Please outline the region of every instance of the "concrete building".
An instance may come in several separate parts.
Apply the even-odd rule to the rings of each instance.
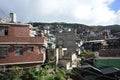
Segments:
[[[25,66],[30,66],[39,65],[45,62],[46,56],[46,38],[44,37],[34,37],[30,35],[30,31],[32,27],[31,25],[27,24],[10,23],[2,24],[1,22],[0,27],[0,68],[5,69],[7,67],[14,66],[12,65]]]
[[[69,31],[57,32],[56,35],[56,47],[59,48],[67,48],[67,54],[68,52],[67,56],[69,53],[75,52],[77,47],[78,47],[76,44],[76,34],[74,30],[73,31],[67,30]],[[66,54],[65,53],[65,55],[66,55]]]

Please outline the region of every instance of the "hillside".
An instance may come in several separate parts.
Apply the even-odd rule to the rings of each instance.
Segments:
[[[89,28],[91,27],[83,24],[70,23],[66,23],[62,22],[58,23],[58,22],[51,23],[47,23],[35,22],[31,22],[33,23],[28,23],[31,24],[35,27],[41,25],[41,26],[50,25],[54,27],[54,28],[58,26],[61,26],[65,28],[70,28],[75,29],[79,27],[88,28]]]
[[[66,28],[71,28],[75,29],[80,27],[88,29],[91,29],[97,31],[95,30],[99,31],[102,30],[107,29],[111,30],[113,33],[116,32],[120,32],[120,25],[115,25],[101,26],[90,26],[82,24],[70,23],[58,22],[60,23],[56,22],[52,23],[47,23],[35,22],[33,22],[28,24],[31,24],[35,27],[41,25],[41,26],[50,25],[55,28],[59,25],[60,26],[62,26]]]
[[[120,25],[110,25],[106,26],[97,26],[100,30],[107,29],[111,30],[112,33],[120,32]]]

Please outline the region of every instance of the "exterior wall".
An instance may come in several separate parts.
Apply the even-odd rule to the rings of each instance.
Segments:
[[[10,65],[9,64],[11,65],[11,63],[14,64],[14,63],[17,64],[22,63],[20,64],[25,63],[29,62],[27,63],[31,62],[34,63],[36,61],[41,61],[41,63],[44,62],[44,54],[46,53],[40,53],[39,48],[40,45],[30,45],[34,47],[34,52],[28,52],[27,49],[27,45],[23,45],[22,48],[23,46],[23,55],[16,56],[15,53],[15,46],[13,45],[11,45],[9,46],[8,55],[2,58],[0,58],[0,65],[4,64],[8,65],[6,64]]]
[[[31,25],[30,27],[30,25],[18,24],[10,23],[12,24],[0,24],[0,26],[3,26],[8,27],[8,35],[2,36],[0,36],[0,46],[2,47],[7,45],[8,49],[8,54],[6,56],[2,57],[0,57],[0,65],[17,65],[17,64],[21,65],[25,64],[27,65],[32,64],[32,65],[40,63],[44,63],[44,62],[46,58],[46,38],[44,37],[30,37],[29,33]],[[21,55],[15,55],[15,45],[22,45],[23,50],[23,54]],[[32,45],[34,48],[34,52],[29,52],[27,51],[27,47],[28,45]],[[42,53],[40,53],[39,47],[41,47],[39,46],[44,47],[44,52]]]
[[[9,31],[8,35],[12,37],[29,37],[29,26],[21,25],[10,25],[9,28],[10,31]],[[10,34],[12,35],[9,35]]]
[[[54,61],[56,57],[56,49],[47,49],[47,53],[46,56],[47,54],[47,59],[52,60],[50,61]]]
[[[62,46],[62,48],[67,48],[68,53],[71,53],[76,51],[77,45],[76,45],[76,36],[75,36],[75,33],[71,31],[71,32],[63,32],[63,33],[58,33],[56,34],[56,45],[57,47],[60,47],[59,41],[61,40],[62,41],[62,45],[61,46]],[[62,39],[62,40],[61,39]]]
[[[120,57],[120,49],[102,49],[97,52],[99,52],[99,56],[102,57]],[[96,53],[90,53],[92,54],[87,54],[83,57],[87,58],[94,57],[94,54]]]
[[[99,53],[101,57],[120,57],[120,49],[102,49],[104,50],[99,50]]]
[[[111,39],[108,39],[106,40],[108,45],[108,48],[111,49],[120,48],[120,38],[115,38]]]
[[[35,44],[33,43],[37,43],[44,44],[46,43],[46,41],[45,37],[12,37],[4,36],[0,36],[0,41],[1,43],[0,44],[2,44],[2,42],[10,42],[11,43],[16,42],[16,44],[19,42],[26,42],[27,44],[27,42]]]
[[[29,26],[27,27],[16,26],[14,27],[15,33],[15,37],[29,37],[30,36],[29,33]]]
[[[13,24],[0,24],[0,26],[3,26],[8,27],[9,31],[8,29],[8,35],[6,36],[13,37],[30,37],[29,32],[29,25],[25,25]]]

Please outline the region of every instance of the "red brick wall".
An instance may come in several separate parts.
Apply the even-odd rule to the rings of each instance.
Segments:
[[[44,60],[44,56],[41,52],[41,54],[37,54],[39,53],[38,45],[35,45],[36,44],[38,43],[42,46],[44,46],[46,42],[46,41],[45,37],[30,37],[29,34],[29,25],[13,24],[0,24],[0,25],[4,26],[8,26],[9,27],[9,31],[8,36],[0,36],[0,42],[2,45],[2,42],[7,42],[7,45],[11,44],[9,48],[9,50],[8,55],[4,58],[0,58],[0,63],[7,63],[22,62],[29,62],[38,61],[42,61]],[[15,49],[14,45],[12,45],[12,42],[22,42],[30,43],[34,44],[34,52],[33,53],[27,52],[27,47],[28,46],[24,45],[24,52],[22,56],[15,56],[15,52],[14,48]],[[13,43],[15,44],[17,43]]]
[[[105,49],[97,51],[99,52],[99,56],[104,57],[120,57],[120,49]],[[93,57],[95,55],[93,54],[86,54],[85,57],[88,58]]]
[[[100,56],[105,57],[120,57],[120,49],[106,49],[104,50],[99,50],[99,52]]]
[[[27,27],[15,26],[14,28],[15,32],[15,36],[18,37],[30,37],[29,32],[29,27]]]
[[[38,42],[42,44],[46,43],[46,41],[45,37],[12,37],[4,36],[0,36],[0,42],[29,42],[33,43],[34,42]]]
[[[3,58],[0,58],[0,63],[8,63],[21,62],[28,62],[39,61],[43,61],[44,59],[43,55],[41,52],[39,55],[39,51],[38,46],[40,45],[33,45],[34,47],[34,52],[29,52],[27,51],[27,47],[25,44],[23,47],[24,51],[23,49],[23,55],[21,56],[15,56],[15,52],[14,48],[16,48],[12,45],[10,45],[9,50],[9,52],[7,56]]]
[[[29,32],[29,25],[25,25],[17,24],[0,24],[0,26],[3,26],[8,27],[8,36],[9,36],[12,37],[10,36],[15,37],[30,37]]]
[[[17,37],[30,37],[29,32],[29,26],[20,25],[22,26],[18,25],[11,25],[9,28],[9,34],[12,34],[8,36]]]
[[[8,36],[6,37],[13,37],[11,36],[15,37],[15,32],[14,27],[13,27],[9,25],[8,32]]]

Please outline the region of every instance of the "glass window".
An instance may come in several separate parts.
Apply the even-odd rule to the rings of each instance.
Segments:
[[[34,47],[28,47],[27,51],[30,52],[34,52]]]
[[[6,56],[8,53],[8,47],[0,47],[0,56]]]
[[[0,36],[4,36],[8,35],[8,27],[1,27],[0,25]]]
[[[23,55],[23,48],[18,46],[16,46],[15,49],[15,55],[18,56]]]

